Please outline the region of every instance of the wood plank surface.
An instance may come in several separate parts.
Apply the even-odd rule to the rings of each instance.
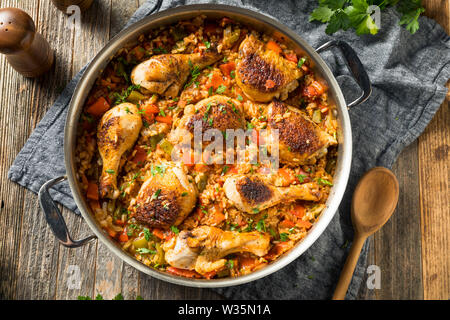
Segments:
[[[0,143],[5,147],[0,149],[0,246],[0,299],[76,299],[79,295],[95,297],[98,293],[109,299],[120,293],[127,299],[134,299],[139,295],[146,299],[219,299],[222,297],[207,289],[187,288],[166,283],[152,278],[127,265],[109,252],[107,248],[96,241],[77,249],[67,249],[57,243],[46,224],[38,205],[37,196],[6,179],[8,169],[36,125],[68,82],[123,26],[133,13],[146,0],[96,0],[93,6],[81,16],[81,26],[70,26],[68,17],[57,9],[47,0],[0,0],[0,7],[16,7],[24,9],[34,18],[39,30],[55,50],[56,62],[52,70],[42,78],[33,80],[23,78],[10,68],[4,57],[0,55],[0,103]],[[449,248],[449,194],[448,181],[449,113],[447,100],[423,135],[402,153],[393,169],[399,179],[401,192],[399,205],[393,217],[381,232],[374,236],[369,255],[369,263],[379,265],[382,271],[382,284],[379,290],[362,290],[360,298],[367,299],[449,299]],[[435,19],[449,31],[450,10],[448,1],[430,0],[424,2],[427,9],[427,15]],[[81,238],[92,233],[81,218],[63,208],[63,214],[74,238]]]
[[[424,295],[424,299],[450,299],[450,194],[449,183],[450,175],[449,169],[450,159],[449,155],[450,139],[450,94],[447,94],[446,100],[424,132],[418,139],[418,148],[420,187],[421,222],[422,236],[422,254]],[[427,10],[427,16],[434,19],[443,26],[450,35],[450,1],[426,1],[424,4]],[[446,87],[450,88],[450,84],[448,82]]]

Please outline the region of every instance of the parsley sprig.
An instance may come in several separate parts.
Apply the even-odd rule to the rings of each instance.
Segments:
[[[355,30],[356,34],[360,35],[365,34],[370,34],[374,35],[378,32],[379,28],[375,23],[370,14],[369,6],[376,5],[382,10],[390,7],[394,7],[402,15],[399,24],[404,25],[409,32],[413,34],[418,30],[419,26],[418,18],[425,10],[421,4],[421,0],[318,0],[319,6],[310,14],[310,21],[319,21],[327,24],[326,31],[327,34],[332,34],[340,30],[347,30],[351,28]]]

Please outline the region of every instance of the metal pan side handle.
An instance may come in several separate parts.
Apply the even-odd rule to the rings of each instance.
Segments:
[[[92,235],[80,240],[73,240],[70,235],[65,221],[59,209],[52,198],[49,192],[50,188],[55,185],[67,179],[66,175],[51,180],[47,182],[40,188],[38,196],[40,205],[45,215],[46,220],[52,231],[55,236],[60,243],[66,247],[70,248],[74,248],[82,246],[87,243],[96,238],[94,235]]]
[[[347,43],[343,41],[339,40],[332,40],[322,45],[315,50],[319,53],[330,48],[335,47],[339,48],[345,59],[348,68],[353,77],[363,92],[361,96],[347,105],[348,109],[362,103],[368,99],[372,92],[372,88],[370,80],[368,75],[364,67],[356,53],[351,46]]]

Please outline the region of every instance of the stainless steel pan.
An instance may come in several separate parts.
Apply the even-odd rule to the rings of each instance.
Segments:
[[[58,240],[67,247],[77,247],[97,238],[120,258],[137,269],[153,277],[176,284],[197,287],[222,287],[242,284],[261,278],[279,270],[297,258],[315,242],[325,229],[333,217],[345,191],[351,165],[352,145],[351,127],[347,108],[358,104],[366,100],[371,92],[369,79],[360,61],[350,46],[343,41],[332,41],[314,49],[298,35],[282,24],[264,15],[245,9],[230,6],[211,4],[178,7],[152,15],[134,24],[116,36],[100,51],[84,73],[74,93],[66,121],[64,150],[65,156],[66,176],[53,179],[42,186],[39,195],[40,203],[49,226]],[[209,280],[183,278],[155,270],[143,264],[126,252],[104,232],[95,219],[86,201],[82,195],[76,179],[75,156],[76,132],[79,119],[86,99],[95,81],[118,50],[126,45],[135,41],[142,34],[154,28],[174,23],[180,20],[193,18],[201,14],[211,18],[220,18],[225,16],[278,38],[283,38],[294,46],[299,53],[307,54],[314,63],[316,72],[329,84],[329,94],[336,104],[338,121],[340,126],[337,168],[332,189],[326,207],[317,223],[312,227],[307,236],[290,251],[276,261],[257,271],[241,277]],[[65,179],[68,180],[74,199],[83,217],[95,235],[79,240],[72,240],[62,216],[49,194],[50,187]],[[350,72],[364,93],[356,100],[347,105],[335,78],[325,62],[319,55],[319,52],[337,46],[347,62]]]

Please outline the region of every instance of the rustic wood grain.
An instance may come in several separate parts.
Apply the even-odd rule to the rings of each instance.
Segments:
[[[37,232],[37,241],[46,241],[45,236],[41,236],[42,224],[33,225],[31,216],[32,214],[37,222],[37,214],[35,197],[24,191],[17,185],[13,184],[6,179],[8,168],[31,132],[33,124],[37,122],[37,118],[46,111],[39,109],[39,97],[43,88],[42,94],[48,94],[44,82],[48,77],[35,80],[26,79],[16,73],[7,63],[5,59],[1,57],[0,64],[2,75],[0,82],[2,107],[0,113],[0,125],[1,129],[0,140],[3,147],[0,151],[0,169],[2,177],[0,185],[2,204],[0,219],[1,230],[0,243],[0,272],[1,276],[0,297],[7,298],[16,298],[15,292],[19,289],[25,296],[39,295],[46,296],[51,295],[51,288],[41,279],[47,275],[44,270],[52,265],[50,261],[56,252],[46,247],[45,251],[36,246],[31,245],[32,233],[21,234],[23,227],[33,227],[27,232]],[[10,6],[21,7],[29,13],[35,20],[39,20],[39,14],[37,1],[2,1],[2,6]],[[24,265],[35,264],[36,268],[32,271],[25,272],[29,278],[25,288],[23,281],[23,269],[19,269],[20,262]],[[41,254],[41,258],[34,259],[32,255]],[[54,240],[46,238],[50,241]]]
[[[450,208],[449,169],[450,121],[449,107],[450,103],[449,94],[447,98],[425,131],[419,139],[418,146],[418,151],[420,175],[420,194],[422,241],[424,299],[450,299]],[[446,31],[450,34],[450,3],[446,1],[426,1],[427,16],[434,19],[444,27]],[[446,87],[450,88],[449,83]]]

